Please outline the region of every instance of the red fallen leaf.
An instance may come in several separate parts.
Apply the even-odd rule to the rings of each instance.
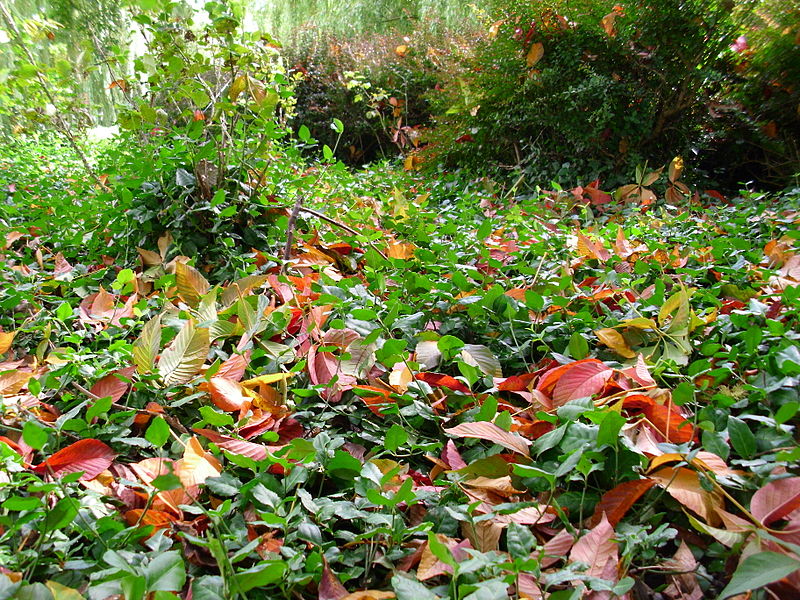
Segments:
[[[553,390],[559,379],[563,376],[565,372],[577,365],[588,363],[593,363],[604,364],[600,361],[592,358],[588,358],[552,368],[543,373],[537,384],[535,389],[542,392],[548,396],[552,396]]]
[[[419,373],[415,374],[415,378],[425,382],[434,387],[446,387],[452,390],[462,392],[466,394],[471,394],[469,387],[467,385],[451,376],[443,374],[433,373],[425,372],[427,373]]]
[[[318,600],[340,600],[349,594],[346,589],[341,583],[337,577],[332,572],[325,557],[323,555],[323,570],[318,589]]]
[[[165,411],[163,407],[157,403],[150,401],[146,405],[144,410],[148,412],[138,412],[134,418],[134,425],[141,428],[148,424],[153,415],[148,413],[164,413]]]
[[[212,430],[200,428],[193,428],[194,432],[199,434],[215,444],[220,448],[235,454],[247,457],[257,461],[266,459],[268,451],[274,451],[278,447],[271,447],[243,440],[238,439],[218,433]]]
[[[553,390],[552,397],[554,407],[560,406],[572,400],[592,396],[602,390],[613,374],[613,370],[600,361],[587,362],[579,361],[566,370],[556,383]]]
[[[487,422],[476,422],[472,423],[465,423],[443,430],[448,434],[460,437],[473,438],[487,440],[502,446],[508,449],[528,457],[530,456],[529,447],[529,442],[517,434],[513,434],[502,429],[493,423]]]
[[[537,421],[523,422],[515,426],[512,424],[512,430],[524,436],[529,439],[537,439],[543,435],[555,429],[555,425],[549,421],[541,420],[535,420]]]
[[[773,522],[782,519],[800,507],[800,477],[791,477],[773,481],[756,491],[751,500],[750,511],[763,525],[769,525]]]
[[[250,418],[248,424],[238,429],[238,433],[242,438],[247,439],[260,435],[267,431],[273,431],[277,427],[278,422],[271,413],[264,413],[260,412]]]
[[[616,525],[639,498],[649,489],[655,485],[655,481],[648,479],[640,479],[621,483],[604,494],[596,506],[595,511],[590,521],[593,527],[599,524],[604,514],[612,526]]]
[[[213,404],[224,411],[230,412],[246,410],[250,407],[251,402],[250,397],[245,394],[242,385],[235,381],[222,377],[212,377],[209,382],[209,390]]]
[[[648,420],[668,442],[681,444],[691,441],[695,436],[695,428],[691,423],[687,422],[685,418],[674,405],[660,405],[650,397],[640,394],[635,394],[624,398],[623,403],[623,409],[627,412],[643,414]]]
[[[170,513],[163,511],[151,509],[132,509],[124,513],[124,517],[129,526],[133,527],[138,524],[141,526],[152,526],[156,529],[163,529],[169,527],[178,520],[175,516]]]
[[[544,557],[541,563],[542,569],[551,566],[565,557],[573,545],[575,541],[572,535],[567,529],[563,529],[543,545]]]
[[[33,471],[38,474],[51,474],[55,476],[59,476],[75,472],[84,471],[81,480],[92,479],[105,470],[111,465],[116,455],[109,446],[99,440],[90,438],[78,441],[57,452],[40,464],[32,467]]]
[[[498,386],[498,391],[528,391],[530,385],[537,375],[534,373],[526,373],[521,375],[513,375],[504,379]]]
[[[390,397],[391,392],[387,390],[373,386],[365,385],[357,385],[352,388],[369,392],[368,395],[357,394],[374,414],[381,417],[386,415],[379,409],[383,406],[394,404],[396,402]]]
[[[600,523],[579,539],[573,546],[569,556],[570,562],[581,562],[589,565],[586,574],[596,577],[602,577],[607,570],[606,566],[610,561],[616,566],[618,559],[618,552],[617,543],[613,540],[614,528],[603,514]]]
[[[232,355],[220,365],[220,369],[215,373],[215,377],[221,377],[238,382],[243,378],[246,368],[249,362],[250,354],[249,350],[245,353],[241,355],[237,354]]]
[[[301,330],[302,326],[303,310],[298,308],[294,308],[290,310],[292,315],[285,331],[290,335],[297,335]]]
[[[278,420],[276,430],[279,436],[278,443],[280,445],[286,444],[296,438],[303,437],[304,431],[300,422],[295,419],[290,417],[286,417]]]
[[[355,250],[351,244],[347,243],[335,243],[327,246],[327,250],[331,250],[336,252],[343,256],[351,253]]]
[[[119,401],[129,388],[130,382],[120,378],[130,379],[136,370],[136,366],[133,366],[118,370],[100,379],[91,387],[90,392],[100,398],[111,397],[113,402]]]
[[[455,143],[462,143],[473,142],[474,138],[469,134],[465,134],[455,139]]]

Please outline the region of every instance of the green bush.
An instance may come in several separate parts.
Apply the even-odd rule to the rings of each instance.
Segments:
[[[480,170],[502,167],[524,171],[536,181],[551,179],[610,177],[609,183],[620,183],[635,166],[648,158],[654,165],[666,162],[674,155],[703,149],[709,117],[706,104],[721,88],[721,82],[730,69],[733,28],[729,5],[715,0],[690,0],[679,2],[637,2],[615,7],[611,2],[557,0],[539,3],[515,2],[485,15],[486,32],[464,69],[455,69],[443,91],[430,94],[437,116],[432,142],[426,153],[428,162],[471,167]]]

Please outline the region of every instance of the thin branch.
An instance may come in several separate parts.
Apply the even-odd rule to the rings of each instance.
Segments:
[[[358,232],[343,223],[342,223],[315,210],[304,207],[301,206],[299,210],[312,215],[320,219],[345,230],[353,235],[358,235]],[[369,240],[367,242],[384,260],[388,260],[387,256]]]

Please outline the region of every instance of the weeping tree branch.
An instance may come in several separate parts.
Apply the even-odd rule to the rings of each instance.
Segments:
[[[78,144],[68,125],[64,120],[60,114],[56,113],[54,117],[56,128],[66,139],[77,155],[83,164],[87,172],[101,188],[105,188],[105,185],[98,176],[90,164],[85,154]],[[0,15],[7,28],[12,34],[15,42],[23,52],[31,64],[35,65],[35,59],[19,31],[4,1],[0,0]],[[36,78],[38,83],[51,105],[55,106],[56,102],[41,73],[36,69]]]

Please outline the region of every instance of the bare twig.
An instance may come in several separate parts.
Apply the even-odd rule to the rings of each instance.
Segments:
[[[300,206],[300,212],[305,212],[342,229],[354,235],[358,235],[358,232],[345,224],[315,210]],[[384,260],[388,260],[387,256],[368,239],[367,242]]]

